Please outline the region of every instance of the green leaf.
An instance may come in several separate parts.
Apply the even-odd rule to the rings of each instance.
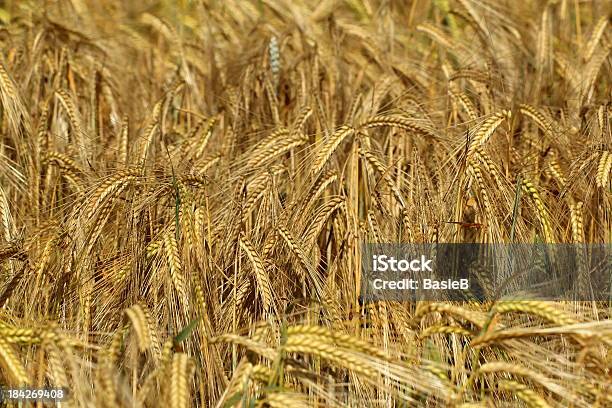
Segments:
[[[238,392],[234,394],[225,402],[226,403],[222,406],[227,407],[232,407],[234,406],[243,399],[243,394],[242,392]]]
[[[431,340],[427,339],[424,344],[423,351],[423,359],[435,362],[442,362],[443,358],[440,353],[439,350],[436,346]]]
[[[199,318],[194,318],[174,339],[174,344],[176,344],[180,343],[186,339],[196,327],[199,321]]]

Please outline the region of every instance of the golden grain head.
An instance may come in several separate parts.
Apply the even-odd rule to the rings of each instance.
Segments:
[[[612,406],[609,389],[611,332],[609,303],[585,300],[590,292],[609,289],[593,270],[606,268],[589,248],[609,248],[612,238],[612,154],[610,118],[610,6],[604,2],[578,1],[411,0],[123,1],[116,0],[0,1],[0,386],[67,389],[70,396],[61,406],[122,407],[490,406]],[[493,273],[486,263],[466,266],[479,285],[457,301],[442,293],[432,301],[375,300],[362,295],[369,282],[363,272],[366,243],[432,244],[437,257],[445,244],[572,244],[577,251],[571,262],[575,270],[567,290],[576,288],[582,300],[549,301],[526,295],[502,298],[506,268]],[[542,275],[555,255],[525,259]]]

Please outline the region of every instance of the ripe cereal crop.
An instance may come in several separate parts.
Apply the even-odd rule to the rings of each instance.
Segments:
[[[362,301],[362,243],[523,243],[612,244],[611,3],[601,0],[175,0],[5,0],[0,7],[0,388],[65,389],[69,394],[61,407],[612,407],[610,302],[519,299],[402,302],[389,300]],[[581,254],[578,287],[588,291],[587,257]],[[494,292],[486,268],[476,271],[488,292]]]

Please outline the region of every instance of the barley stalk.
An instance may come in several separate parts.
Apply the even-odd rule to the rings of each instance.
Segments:
[[[470,161],[478,147],[484,144],[490,137],[504,120],[509,120],[511,117],[511,112],[506,110],[493,114],[482,123],[472,137],[467,152],[468,161]]]
[[[382,115],[382,116],[373,117],[360,124],[359,129],[365,129],[381,127],[396,127],[401,128],[405,130],[410,131],[428,136],[435,137],[435,135],[429,130],[413,122],[408,118],[393,116]]]
[[[607,188],[608,184],[608,180],[610,179],[610,175],[612,171],[612,154],[608,151],[603,151],[600,157],[597,168],[596,181],[596,185],[602,189]]]
[[[170,406],[173,408],[187,408],[190,404],[190,384],[195,368],[189,356],[183,353],[176,353],[173,357],[172,362],[170,384],[169,392],[170,394]]]
[[[137,181],[140,174],[137,170],[128,169],[119,171],[114,175],[103,182],[96,190],[86,210],[86,215],[88,219],[94,219],[96,215],[107,203],[113,197],[118,195],[127,188],[129,184]]]
[[[272,288],[268,274],[264,266],[264,263],[261,257],[257,252],[251,242],[246,237],[242,236],[240,238],[240,246],[245,253],[246,253],[254,271],[257,282],[257,289],[262,301],[263,308],[267,311],[272,306],[273,294]]]
[[[494,312],[499,313],[521,312],[537,316],[556,324],[561,325],[570,325],[575,323],[574,319],[566,313],[554,305],[543,301],[504,301],[496,304],[493,309]]]
[[[12,384],[16,386],[24,386],[30,384],[29,376],[23,364],[20,360],[13,346],[4,338],[0,336],[0,364]]]
[[[499,389],[507,390],[513,393],[518,397],[524,402],[531,408],[546,408],[550,407],[546,400],[535,392],[524,385],[514,381],[504,380],[500,380],[499,385]]]
[[[583,53],[583,58],[585,61],[589,61],[593,55],[597,46],[601,39],[607,27],[608,19],[606,16],[601,16],[595,25],[592,32],[591,37],[585,47]]]
[[[175,232],[173,229],[164,234],[164,247],[170,271],[170,276],[174,287],[185,305],[188,303],[188,294],[186,281],[183,273],[183,267],[180,255],[177,241],[175,236]]]
[[[347,126],[342,126],[335,131],[318,152],[315,158],[312,169],[312,174],[317,175],[321,171],[340,144],[347,138],[354,134],[354,128]]]

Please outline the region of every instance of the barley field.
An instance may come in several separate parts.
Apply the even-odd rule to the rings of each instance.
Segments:
[[[8,406],[109,407],[612,407],[610,303],[500,299],[495,301],[363,302],[360,296],[362,243],[612,243],[611,3],[603,0],[193,0],[18,0],[0,2],[0,387],[64,388],[70,396],[62,402],[8,402]]]

